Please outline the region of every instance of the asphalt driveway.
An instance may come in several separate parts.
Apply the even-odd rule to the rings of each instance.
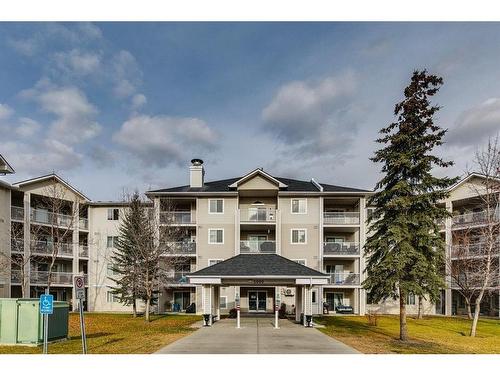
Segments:
[[[356,350],[320,332],[314,328],[306,328],[289,320],[280,320],[280,329],[275,329],[273,325],[273,317],[246,317],[241,319],[241,329],[235,329],[236,321],[232,319],[224,319],[215,323],[212,327],[202,327],[194,333],[179,340],[159,350],[157,354],[286,354],[360,354]]]

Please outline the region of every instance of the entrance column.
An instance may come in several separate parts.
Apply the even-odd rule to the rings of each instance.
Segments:
[[[305,291],[304,292],[304,326],[306,327],[308,326],[307,317],[310,316],[311,318],[311,325],[312,323],[312,289],[310,285],[308,285],[304,287]]]
[[[296,289],[295,296],[295,303],[296,307],[295,308],[296,312],[296,316],[295,318],[296,322],[300,322],[300,318],[302,311],[302,286],[297,285],[295,288]]]
[[[212,286],[208,284],[209,285],[206,284],[202,285],[202,306],[203,316],[205,323],[206,326],[211,326],[212,324]]]
[[[452,218],[448,216],[445,220],[445,243],[446,245],[445,254],[447,261],[451,258],[452,232]],[[452,293],[451,284],[452,280],[450,275],[446,275],[445,278],[446,285],[445,294],[445,316],[452,316]],[[451,200],[446,203],[446,208],[448,212],[453,213],[453,206]]]
[[[214,286],[214,298],[215,316],[215,321],[219,321],[220,319],[220,286]]]
[[[275,296],[274,300],[275,304],[275,323],[274,327],[275,329],[279,329],[279,318],[280,300],[280,292],[279,287],[275,287]]]

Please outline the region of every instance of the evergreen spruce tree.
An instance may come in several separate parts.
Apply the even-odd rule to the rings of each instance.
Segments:
[[[369,222],[371,232],[364,249],[367,256],[367,277],[363,285],[375,303],[391,298],[400,300],[400,340],[409,340],[406,321],[406,301],[409,294],[426,298],[435,301],[439,295],[439,289],[443,287],[444,251],[445,244],[439,233],[438,222],[449,215],[445,208],[436,204],[447,196],[446,189],[458,179],[445,177],[440,179],[432,174],[433,167],[447,168],[453,164],[432,154],[433,150],[443,143],[442,139],[446,132],[434,123],[433,118],[439,107],[431,105],[430,98],[437,93],[443,81],[440,77],[428,74],[425,70],[413,72],[410,84],[404,89],[404,99],[395,106],[396,121],[380,131],[382,135],[376,142],[386,145],[376,152],[371,161],[382,163],[383,178],[376,184],[376,192],[367,203],[375,208],[373,215]]]
[[[115,278],[110,278],[117,284],[112,289],[112,293],[116,295],[123,304],[133,306],[133,313],[135,318],[137,315],[137,309],[136,300],[145,297],[141,285],[141,254],[136,250],[140,245],[144,227],[147,220],[140,198],[139,193],[135,192],[130,199],[129,204],[121,214],[123,218],[119,228],[119,236],[114,245],[115,251],[111,257],[113,274],[118,276]]]

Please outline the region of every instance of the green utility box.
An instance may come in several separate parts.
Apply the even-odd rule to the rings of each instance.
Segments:
[[[0,298],[0,344],[4,344],[13,345],[17,344],[22,345],[37,345],[43,343],[43,328],[44,324],[42,314],[40,314],[39,299],[30,299]],[[68,328],[69,306],[68,302],[54,301],[53,314],[49,314],[48,339],[50,341],[65,339],[68,335]]]

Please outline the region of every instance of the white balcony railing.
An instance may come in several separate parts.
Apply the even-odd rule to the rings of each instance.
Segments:
[[[268,222],[270,223],[274,223],[276,219],[276,211],[274,208],[262,207],[253,207],[249,208],[240,209],[240,222],[260,223],[264,223]]]
[[[165,224],[169,223],[172,224],[194,224],[195,220],[194,215],[192,215],[191,211],[164,211],[160,213],[160,223]]]
[[[23,207],[11,206],[11,218],[12,220],[16,220],[23,221],[24,219],[24,209]]]
[[[240,253],[244,254],[255,253],[276,253],[276,242],[273,240],[248,240],[244,241],[240,241]]]
[[[324,212],[324,224],[329,225],[335,225],[340,224],[338,225],[351,224],[358,225],[360,222],[360,217],[359,212]]]
[[[329,284],[335,285],[339,285],[354,286],[360,285],[360,274],[358,273],[344,272],[339,272],[337,273],[329,273],[330,277]]]
[[[327,256],[330,255],[341,255],[339,256],[345,255],[350,256],[354,255],[355,256],[360,254],[360,248],[359,243],[353,242],[344,242],[340,243],[334,242],[325,242],[323,249],[323,255]]]
[[[37,223],[54,225],[57,226],[68,227],[72,225],[72,216],[58,213],[53,213],[43,209],[37,209],[31,208],[31,221]]]

